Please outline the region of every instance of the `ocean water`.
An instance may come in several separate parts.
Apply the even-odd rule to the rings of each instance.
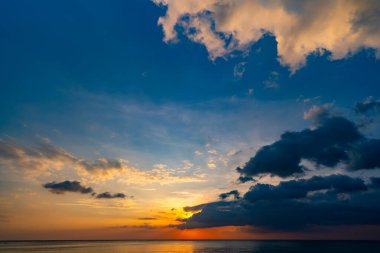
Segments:
[[[32,252],[55,253],[170,253],[240,253],[278,253],[296,252],[309,253],[333,253],[342,252],[349,253],[353,252],[358,253],[365,253],[380,252],[380,241],[30,241],[26,242],[0,242],[0,253]]]

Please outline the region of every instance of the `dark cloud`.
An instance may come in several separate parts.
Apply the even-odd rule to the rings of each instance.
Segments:
[[[333,175],[325,177],[315,176],[309,179],[292,180],[280,182],[279,186],[268,185],[270,184],[257,184],[251,187],[249,191],[244,195],[244,199],[251,202],[255,202],[260,200],[293,199],[298,199],[307,197],[308,193],[317,191],[326,190],[330,193],[348,193],[358,191],[363,191],[367,190],[367,187],[362,179],[358,178],[353,178],[343,175]]]
[[[263,174],[277,175],[281,177],[286,177],[298,173],[304,172],[305,168],[300,164],[302,159],[307,159],[314,162],[318,165],[333,166],[340,162],[348,159],[346,152],[350,145],[363,138],[358,129],[354,123],[342,117],[330,117],[328,118],[319,118],[319,126],[315,129],[308,129],[298,132],[287,132],[281,135],[281,139],[272,144],[262,147],[242,168],[238,167],[237,170],[244,178],[256,176]]]
[[[123,193],[118,193],[112,194],[108,192],[104,192],[99,194],[98,195],[97,193],[96,198],[101,199],[111,199],[120,198],[122,199],[127,198],[127,195]]]
[[[352,149],[348,151],[349,157],[348,170],[356,170],[367,169],[380,168],[380,140],[376,139],[370,139],[368,140],[364,140],[354,145]]]
[[[137,219],[141,220],[156,220],[159,218],[151,217],[142,217]]]
[[[315,226],[356,225],[380,224],[380,202],[376,201],[380,196],[380,190],[365,185],[362,179],[339,175],[334,175],[326,177],[314,177],[310,179],[294,180],[280,183],[277,187],[260,184],[252,187],[241,199],[228,202],[221,201],[202,204],[201,211],[184,221],[178,228],[198,228],[224,226],[253,226],[273,229],[286,230],[311,229]]]
[[[87,187],[83,186],[80,182],[76,181],[69,181],[67,180],[62,182],[58,182],[58,183],[54,181],[49,183],[44,184],[43,187],[50,190],[52,193],[59,194],[63,194],[67,192],[75,192],[83,194],[90,194],[98,199],[124,199],[128,197],[126,194],[122,193],[116,193],[112,194],[109,192],[105,192],[97,194],[95,192],[92,187]]]
[[[187,206],[182,209],[186,212],[194,212],[201,211],[205,205],[208,205],[206,204],[199,204],[201,205],[191,206]]]
[[[233,196],[234,199],[238,199],[240,198],[240,194],[239,191],[235,190],[232,190],[232,191],[225,193],[220,194],[219,197],[219,198],[223,200],[229,198],[227,197]]]
[[[315,127],[311,129],[307,129],[297,132],[284,132],[278,141],[260,148],[255,155],[244,166],[236,168],[240,175],[239,182],[245,182],[253,180],[254,178],[263,174],[268,174],[274,176],[286,177],[303,173],[308,169],[300,163],[304,159],[313,162],[318,166],[334,167],[339,163],[343,164],[345,169],[349,171],[380,168],[380,140],[376,139],[369,139],[363,136],[359,131],[359,126],[343,117],[337,116],[333,116],[329,110],[332,105],[328,105],[314,106],[304,115],[305,119],[311,119]]]
[[[374,101],[372,97],[368,97],[368,98],[361,102],[359,102],[355,103],[354,108],[355,112],[361,114],[367,114],[370,112],[376,112],[380,111],[380,100]]]
[[[380,177],[372,177],[371,180],[371,187],[375,188],[379,188],[380,190]]]
[[[93,193],[94,193],[94,190],[90,187],[88,187],[82,186],[80,182],[76,181],[68,181],[58,182],[52,181],[54,182],[47,183],[43,185],[44,188],[49,189],[52,193],[59,194],[63,194],[66,192],[75,192],[84,194]]]
[[[344,225],[380,225],[380,201],[380,177],[373,177],[366,181],[346,175],[331,175],[327,176],[315,176],[308,179],[302,179],[283,181],[276,186],[267,184],[258,183],[254,185],[246,192],[242,198],[229,201],[218,201],[184,208],[195,213],[191,218],[179,220],[183,223],[177,227],[182,229],[227,226],[252,226],[266,229],[285,230],[312,229],[316,227]],[[313,122],[313,128],[295,132],[285,132],[280,139],[272,144],[263,147],[241,168],[237,168],[241,182],[252,181],[258,181],[261,175],[266,174],[284,177],[293,176],[297,174],[304,174],[307,169],[300,163],[303,159],[313,162],[318,166],[335,167],[339,162],[346,171],[380,168],[380,140],[367,138],[360,133],[357,125],[343,117],[334,115],[330,111],[330,105],[313,106],[304,116]],[[233,192],[219,194],[222,200],[227,199]]]

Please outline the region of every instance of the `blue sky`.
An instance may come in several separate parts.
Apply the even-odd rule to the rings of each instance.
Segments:
[[[21,145],[32,145],[41,138],[81,159],[111,158],[127,160],[129,165],[146,172],[161,165],[174,169],[176,176],[188,163],[192,164],[185,175],[200,176],[207,181],[202,183],[204,201],[210,201],[213,197],[207,193],[212,187],[214,196],[220,188],[227,190],[233,189],[238,175],[234,169],[247,162],[259,148],[278,140],[283,131],[299,131],[310,126],[311,122],[304,119],[304,112],[315,106],[330,104],[333,111],[358,123],[366,121],[369,117],[356,114],[353,109],[355,103],[372,96],[375,101],[380,97],[380,63],[377,57],[377,49],[364,44],[341,57],[334,57],[335,49],[307,53],[306,62],[292,71],[292,62],[280,62],[276,33],[271,31],[243,46],[212,59],[212,52],[207,42],[200,42],[178,22],[175,27],[178,36],[172,41],[164,41],[163,25],[157,23],[159,18],[168,14],[172,1],[160,5],[149,0],[111,1],[37,1],[7,0],[0,3],[0,131],[2,139],[10,139]],[[374,121],[361,130],[372,138],[379,138],[379,121],[375,112],[370,118]],[[69,173],[53,177],[56,181],[65,179]],[[198,187],[184,185],[179,188],[189,191]],[[6,180],[14,177],[3,172]],[[218,27],[217,19],[212,25]],[[235,186],[245,189],[249,186]]]
[[[27,131],[29,135],[42,134],[38,128],[26,131],[22,125],[43,125],[75,135],[83,125],[82,117],[86,117],[84,110],[94,111],[87,117],[97,118],[109,113],[110,107],[88,108],[97,106],[90,101],[99,97],[144,104],[159,105],[172,104],[204,111],[201,104],[215,103],[215,106],[207,108],[210,113],[215,112],[241,110],[239,103],[217,103],[218,100],[233,100],[263,104],[279,101],[288,101],[289,107],[303,106],[295,103],[297,99],[321,97],[316,102],[321,103],[334,101],[337,106],[350,107],[356,101],[372,96],[377,97],[379,92],[378,85],[380,77],[375,73],[380,65],[373,55],[373,50],[362,50],[353,56],[343,60],[333,61],[328,60],[328,52],[323,56],[310,56],[307,65],[291,76],[287,66],[281,66],[277,60],[276,42],[274,36],[266,36],[251,47],[249,56],[210,61],[204,46],[191,42],[185,37],[180,38],[180,43],[165,44],[162,40],[162,31],[157,25],[158,17],[164,15],[164,9],[149,1],[115,1],[111,3],[77,1],[61,2],[41,1],[34,3],[7,1],[3,4],[1,18],[3,39],[0,41],[3,55],[1,63],[2,102],[2,131],[13,135]],[[234,67],[243,61],[245,70],[241,78],[234,77]],[[123,128],[120,122],[101,122],[102,125],[119,131]],[[276,83],[278,87],[266,88],[268,82]],[[63,120],[65,124],[64,129],[59,129]],[[139,131],[133,127],[129,131]],[[297,120],[302,123],[302,117]]]

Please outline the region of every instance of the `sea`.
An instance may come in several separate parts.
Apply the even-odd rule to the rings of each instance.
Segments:
[[[358,253],[380,253],[380,241],[271,241],[267,240],[263,241],[223,241],[220,240],[216,241],[10,241],[6,241],[0,242],[0,253],[32,252],[55,253],[236,253],[286,253],[290,252],[311,253],[335,253],[340,252],[349,253],[353,252]]]

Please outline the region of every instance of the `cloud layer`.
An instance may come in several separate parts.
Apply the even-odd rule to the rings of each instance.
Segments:
[[[178,40],[178,30],[183,30],[183,34],[193,41],[204,45],[207,49],[211,59],[228,55],[237,50],[245,51],[267,33],[274,34],[278,43],[278,53],[281,64],[289,66],[294,71],[305,65],[307,54],[318,52],[322,49],[330,50],[332,59],[340,59],[348,56],[364,47],[380,50],[380,31],[379,24],[380,2],[375,0],[368,0],[358,1],[352,0],[320,1],[308,0],[304,1],[290,0],[271,0],[267,1],[257,0],[243,0],[239,1],[231,0],[152,0],[159,5],[163,5],[167,7],[166,15],[158,19],[158,23],[162,26],[164,34],[164,41],[168,42]]]
[[[357,225],[380,225],[380,204],[377,200],[380,196],[380,178],[361,174],[363,178],[339,174],[332,174],[328,170],[340,164],[345,173],[359,170],[376,169],[380,168],[380,140],[366,138],[355,123],[341,116],[336,116],[330,111],[332,105],[313,106],[303,117],[313,122],[312,128],[296,132],[285,132],[279,140],[258,150],[256,154],[241,168],[236,169],[240,174],[240,181],[244,182],[251,181],[255,182],[243,196],[236,190],[218,195],[221,200],[183,208],[184,212],[189,212],[193,214],[190,218],[178,220],[183,223],[177,226],[182,229],[227,226],[252,226],[272,230],[292,231],[297,230],[313,230],[322,226]],[[260,178],[265,175],[278,176],[283,178],[301,175],[305,178],[282,181],[275,185],[260,182]],[[302,164],[302,160],[307,160],[316,164],[318,169],[321,165],[326,169],[323,176],[312,176],[307,174],[308,169]]]
[[[183,229],[190,228],[199,228],[225,226],[243,226],[247,225],[272,229],[285,230],[291,230],[310,229],[316,226],[355,225],[380,224],[380,205],[378,201],[373,201],[380,197],[380,191],[376,184],[370,183],[366,185],[362,179],[341,175],[333,175],[324,177],[313,177],[309,179],[294,180],[282,182],[278,186],[259,184],[252,186],[242,199],[227,202],[223,201],[213,202],[193,207],[187,207],[186,211],[198,211],[178,227]],[[378,182],[379,178],[372,178],[371,182]]]

